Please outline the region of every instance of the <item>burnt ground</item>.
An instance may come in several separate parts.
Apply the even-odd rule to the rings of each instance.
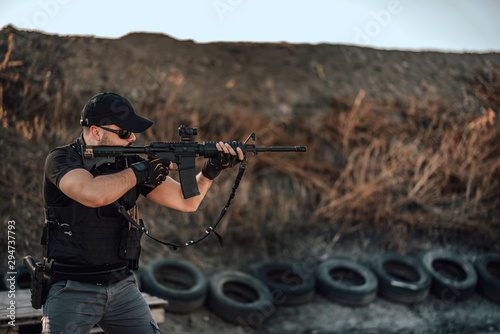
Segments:
[[[313,333],[319,334],[362,333],[370,334],[395,333],[499,333],[498,305],[477,295],[466,301],[460,302],[447,302],[431,296],[424,302],[417,305],[403,305],[379,298],[369,305],[364,307],[349,307],[333,303],[317,294],[312,301],[302,306],[276,306],[271,317],[264,323],[260,325],[260,318],[251,319],[245,324],[238,325],[222,321],[205,307],[186,315],[167,314],[165,322],[160,325],[161,331],[176,333]],[[259,325],[251,328],[248,323]]]

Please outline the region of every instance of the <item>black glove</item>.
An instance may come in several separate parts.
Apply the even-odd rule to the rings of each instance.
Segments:
[[[137,184],[145,183],[146,185],[157,186],[166,180],[166,176],[168,175],[169,171],[170,160],[163,158],[153,158],[151,159],[142,161],[131,164],[130,166],[133,171],[135,175],[137,180]]]
[[[227,168],[232,167],[236,165],[241,162],[237,155],[233,155],[229,153],[225,153],[222,151],[218,151],[218,156],[215,158],[211,158],[206,161],[202,167],[202,174],[209,179],[212,180],[219,175],[221,171]]]

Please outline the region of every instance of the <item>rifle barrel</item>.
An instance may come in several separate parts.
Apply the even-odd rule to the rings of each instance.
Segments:
[[[306,152],[308,147],[304,146],[286,146],[266,147],[253,147],[249,146],[248,148],[247,146],[247,150],[251,152]]]

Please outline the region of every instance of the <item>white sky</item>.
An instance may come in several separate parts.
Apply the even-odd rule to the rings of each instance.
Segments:
[[[116,38],[135,31],[163,33],[180,40],[191,39],[197,42],[230,41],[310,43],[348,44],[393,49],[430,50],[461,52],[468,51],[477,52],[500,51],[500,0],[494,0],[288,0],[156,0],[152,1],[60,0],[0,0],[0,28],[10,23],[21,29],[37,30],[65,35],[88,35]]]

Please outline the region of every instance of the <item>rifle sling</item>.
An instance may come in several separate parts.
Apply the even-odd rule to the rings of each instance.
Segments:
[[[145,233],[146,236],[159,243],[170,247],[174,250],[192,245],[197,243],[205,239],[212,232],[215,234],[222,249],[223,246],[223,241],[222,236],[215,231],[215,229],[218,225],[228,210],[232,200],[235,196],[236,191],[239,186],[241,180],[246,169],[246,159],[240,163],[240,164],[236,178],[230,195],[226,204],[222,210],[219,217],[217,221],[214,225],[209,227],[205,230],[205,234],[195,240],[191,240],[186,242],[182,245],[174,244],[176,243],[162,241],[152,236],[141,221],[141,224],[137,223],[127,212],[124,206],[116,201],[114,203],[118,208],[118,212],[124,216],[131,224],[140,230]]]

